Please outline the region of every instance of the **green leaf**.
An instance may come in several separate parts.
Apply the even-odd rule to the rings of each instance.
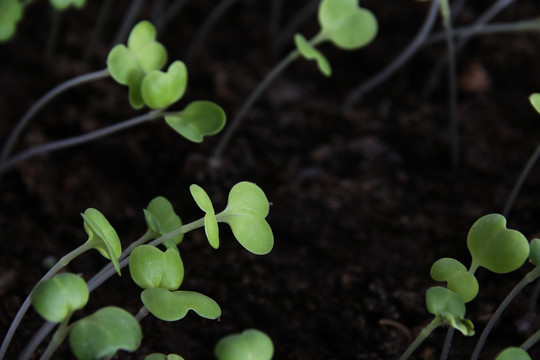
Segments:
[[[471,273],[480,266],[482,266],[491,271],[497,273],[507,273],[515,270],[522,266],[527,259],[529,254],[529,244],[525,236],[518,231],[506,228],[506,219],[501,214],[488,214],[476,221],[470,229],[467,239],[467,246],[472,256]]]
[[[437,281],[446,281],[448,289],[458,294],[465,303],[469,302],[477,296],[479,288],[478,281],[472,273],[468,272],[465,266],[457,260],[450,258],[443,258],[438,260],[433,264],[430,272],[433,279]]]
[[[533,239],[529,245],[530,245],[530,249],[529,258],[531,261],[535,266],[539,266],[540,264],[540,239],[536,238],[534,239]]]
[[[188,291],[176,291],[172,292],[161,288],[145,289],[141,294],[141,299],[143,303],[154,316],[165,321],[175,321],[184,318],[189,310],[193,310],[200,316],[204,318],[213,319],[219,318],[221,314],[221,310],[218,304],[210,298],[200,293]]]
[[[152,70],[146,74],[142,81],[141,90],[144,101],[150,108],[155,109],[164,108],[179,100],[184,94],[187,84],[187,69],[184,63],[180,61],[174,61],[169,67],[167,72],[163,72],[159,70]]]
[[[230,191],[226,209],[217,215],[218,222],[227,222],[232,230],[235,237],[246,249],[255,254],[261,255],[269,253],[273,247],[274,240],[272,231],[265,219],[269,212],[269,203],[267,198],[262,189],[253,183],[244,181],[237,184]]]
[[[75,8],[80,9],[86,4],[86,0],[49,0],[50,4],[58,11],[64,11],[69,7],[71,6]]]
[[[204,219],[205,232],[208,240],[211,246],[216,249],[219,247],[219,230],[217,221],[214,209],[211,201],[209,197],[205,191],[199,186],[193,183],[190,187],[190,192],[195,201],[201,210],[202,210],[206,213]]]
[[[274,348],[272,341],[268,335],[256,329],[248,329],[239,334],[235,334],[227,336],[221,339],[216,346],[215,353],[216,357],[220,360],[269,360],[273,358]]]
[[[532,93],[534,94],[530,95],[529,100],[531,104],[538,113],[540,113],[540,93]]]
[[[428,312],[444,320],[451,326],[462,332],[463,335],[468,336],[474,335],[474,327],[471,321],[464,318],[466,312],[466,308],[464,303],[460,296],[448,289],[438,286],[429,288],[426,294],[426,305]]]
[[[90,315],[76,322],[71,330],[69,340],[71,348],[75,356],[80,360],[89,360],[102,359],[109,356],[113,356],[117,350],[135,351],[139,347],[142,337],[142,332],[138,321],[130,314],[121,308],[115,307],[105,307]]]
[[[139,109],[144,106],[144,102],[141,91],[142,83],[146,73],[160,69],[165,65],[167,58],[167,52],[163,45],[156,41],[156,31],[153,25],[147,21],[140,21],[132,30],[128,39],[128,46],[121,44],[116,45],[110,52],[107,59],[107,65],[110,73],[114,80],[123,85],[129,85],[129,95],[130,103],[135,109]]]
[[[81,277],[71,273],[60,273],[50,279],[41,282],[36,285],[31,294],[31,300],[34,308],[45,320],[56,323],[64,321],[67,318],[75,311],[83,308],[88,301],[89,293],[86,283]]]
[[[89,208],[82,215],[84,222],[84,228],[89,237],[87,241],[92,247],[96,249],[106,258],[111,260],[118,274],[121,275],[118,259],[122,252],[120,240],[115,230],[101,213],[97,210],[93,208]]]
[[[309,60],[315,60],[320,71],[327,77],[331,75],[332,71],[331,67],[328,61],[324,55],[307,41],[304,36],[298,33],[294,38],[295,43],[298,50],[303,57]]]
[[[17,0],[0,0],[0,42],[6,41],[12,38],[15,33],[17,23],[22,19],[23,13],[24,8],[21,2]]]
[[[205,101],[194,101],[187,106],[184,110],[176,114],[165,116],[165,120],[168,125],[181,135],[187,139],[194,142],[202,142],[204,136],[210,135],[214,135],[221,131],[225,124],[226,120],[226,115],[222,108],[213,102]]]
[[[498,354],[495,360],[532,360],[532,359],[525,350],[522,349],[517,347],[509,347]]]
[[[147,355],[144,360],[184,360],[184,358],[176,354],[171,354],[167,355],[159,353],[155,353],[153,354]]]
[[[135,248],[132,252],[129,258],[129,267],[132,278],[137,285],[144,289],[155,288],[162,288],[170,290],[175,290],[179,288],[184,278],[184,270],[183,263],[180,257],[178,250],[174,248],[170,248],[163,252],[154,246],[148,245],[142,245]]]
[[[175,212],[170,202],[164,196],[158,196],[151,200],[146,209],[144,209],[145,219],[149,230],[153,231],[156,237],[162,236],[179,228],[182,226],[182,222],[179,216]],[[184,234],[180,234],[170,239],[177,245],[182,241]]]
[[[378,30],[378,25],[377,20],[371,11],[358,6],[358,0],[323,0],[319,6],[318,17],[321,26],[323,36],[327,38],[334,43],[337,47],[348,50],[356,49],[367,45],[373,40]]]

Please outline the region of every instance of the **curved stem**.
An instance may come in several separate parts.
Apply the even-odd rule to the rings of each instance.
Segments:
[[[214,7],[213,10],[207,18],[199,30],[198,30],[194,39],[191,43],[186,53],[185,58],[185,63],[189,64],[193,58],[196,52],[204,40],[207,34],[212,27],[219,19],[237,0],[223,0],[220,4]]]
[[[527,351],[539,341],[540,341],[540,330],[538,330],[531,336],[521,345],[520,344],[520,348],[526,351]]]
[[[442,324],[442,320],[438,317],[436,317],[426,326],[422,330],[413,342],[409,346],[404,353],[400,356],[399,360],[405,360],[409,358],[412,354],[425,339],[438,327]]]
[[[430,9],[422,26],[414,38],[407,47],[393,61],[377,74],[364,82],[349,94],[341,108],[341,112],[344,113],[348,112],[352,107],[354,103],[358,101],[362,96],[376,87],[385,81],[399,69],[407,63],[423,44],[426,40],[430,31],[433,27],[437,16],[439,6],[439,2],[435,0],[432,3]]]
[[[29,360],[31,356],[35,350],[41,343],[54,327],[59,324],[47,321],[47,322],[43,324],[40,328],[34,335],[30,341],[20,354],[18,360]]]
[[[19,309],[8,330],[0,348],[0,360],[4,358],[7,349],[14,335],[24,316],[31,304],[31,292],[25,300]],[[53,277],[61,269],[69,264],[74,259],[91,248],[87,242],[86,242],[62,257],[38,282],[39,283]]]
[[[501,303],[494,313],[491,317],[479,338],[472,355],[470,360],[477,360],[484,345],[488,336],[493,328],[495,323],[500,317],[502,313],[523,288],[535,280],[540,277],[540,266],[537,266],[531,271],[525,275],[522,279],[511,291]]]
[[[514,186],[512,191],[506,203],[503,211],[503,215],[507,218],[513,206],[521,188],[540,155],[540,145],[538,145],[535,151],[528,161],[526,165],[522,171],[517,181]]]
[[[23,116],[16,125],[3,146],[0,158],[0,162],[6,159],[12,149],[12,147],[22,131],[37,112],[50,102],[53,98],[71,88],[82,84],[88,82],[104,78],[110,75],[108,69],[104,69],[98,71],[76,77],[65,82],[57,86],[49,91],[38,100]]]
[[[455,331],[455,327],[450,326],[447,331],[447,332],[443,346],[443,349],[441,353],[440,360],[447,360],[450,350],[453,337]]]
[[[70,329],[70,326],[68,326],[69,321],[71,317],[71,313],[60,325],[54,334],[50,342],[44,352],[40,358],[40,360],[48,360],[53,355],[56,350],[62,343],[69,333]]]
[[[235,131],[236,131],[242,120],[254,103],[275,78],[285,70],[288,65],[289,65],[300,56],[298,50],[294,50],[273,68],[259,84],[242,106],[227,128],[217,145],[211,156],[210,164],[217,164],[221,155]]]
[[[150,112],[122,122],[89,133],[55,141],[31,148],[5,160],[4,162],[0,163],[0,174],[14,165],[22,161],[37,155],[78,145],[100,138],[119,131],[162,116],[163,110],[155,110]]]

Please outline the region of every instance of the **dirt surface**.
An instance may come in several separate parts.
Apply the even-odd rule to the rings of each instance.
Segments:
[[[436,283],[429,276],[430,265],[440,257],[455,257],[467,265],[470,261],[465,242],[469,227],[482,215],[501,211],[520,172],[538,144],[540,121],[526,98],[540,88],[540,37],[536,34],[499,34],[475,38],[458,54],[460,161],[458,173],[453,172],[449,152],[447,79],[443,75],[431,95],[423,94],[435,65],[446,53],[441,43],[423,49],[393,77],[360,100],[346,116],[339,109],[350,92],[397,56],[421,26],[430,4],[411,1],[391,5],[384,1],[366,0],[361,4],[373,11],[380,21],[380,33],[372,44],[360,51],[344,52],[327,43],[321,47],[334,68],[333,77],[323,78],[314,64],[302,59],[287,69],[258,100],[223,155],[220,168],[210,168],[207,162],[220,134],[200,144],[189,143],[160,121],[133,128],[92,143],[26,160],[3,174],[0,185],[0,334],[4,334],[20,304],[46,270],[42,263],[48,256],[58,258],[86,240],[79,213],[92,206],[106,215],[126,246],[145,232],[142,209],[158,194],[168,197],[185,223],[203,215],[189,195],[188,185],[196,182],[208,191],[217,209],[224,208],[228,191],[237,181],[251,180],[263,188],[272,204],[268,220],[275,234],[275,247],[268,256],[254,256],[243,249],[224,225],[220,249],[210,248],[201,229],[188,234],[180,249],[187,273],[182,288],[201,292],[215,299],[224,311],[220,321],[203,320],[192,313],[174,324],[148,317],[141,322],[145,339],[136,354],[120,353],[114,359],[142,359],[151,352],[177,353],[188,359],[212,359],[214,346],[220,337],[249,328],[262,329],[275,341],[275,359],[396,359],[431,317],[424,308],[424,292]],[[42,61],[50,25],[46,1],[30,6],[14,40],[0,46],[0,136],[3,141],[21,115],[47,90],[71,77],[104,68],[109,45],[127,8],[127,1],[116,1],[97,46],[88,60],[82,59],[99,12],[99,2],[90,2],[84,10],[65,12],[52,61]],[[263,1],[238,1],[215,25],[188,66],[190,79],[186,96],[175,109],[201,98],[219,103],[231,119],[264,75],[293,47],[290,40],[282,51],[272,51],[278,35],[269,32],[269,4]],[[97,129],[140,114],[128,106],[127,89],[107,79],[84,85],[65,94],[42,110],[17,144],[17,150]],[[480,296],[468,306],[467,316],[476,324],[477,336],[468,339],[456,333],[450,359],[468,359],[480,332],[500,301],[532,265],[528,264],[515,273],[496,276],[480,269]],[[538,313],[529,311],[533,285],[515,300],[490,338],[482,359],[491,359],[506,346],[518,346],[539,328]],[[191,1],[159,36],[169,51],[169,60],[182,59],[215,1]],[[534,167],[508,219],[508,227],[522,231],[530,239],[540,235],[539,168]],[[121,278],[113,278],[93,293],[83,315],[107,305],[118,305],[135,314],[141,305],[138,288],[132,283],[126,270]],[[534,17],[540,12],[540,4],[531,0],[520,0],[509,6],[495,21],[506,22]],[[6,357],[13,360],[43,321],[30,310]],[[67,269],[88,279],[107,262],[94,251],[73,262]],[[416,352],[412,359],[438,359],[446,331],[439,328]],[[455,24],[467,25],[494,1],[470,1],[462,7]],[[286,24],[308,1],[284,1],[280,24]],[[309,38],[318,30],[315,15],[299,28]],[[152,5],[145,5],[139,19],[149,19]],[[55,358],[72,358],[65,344]],[[540,358],[540,352],[533,348],[531,358]]]

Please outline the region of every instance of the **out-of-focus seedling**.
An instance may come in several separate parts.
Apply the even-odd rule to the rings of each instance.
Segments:
[[[18,0],[2,0],[0,3],[0,42],[4,42],[10,39],[14,36],[16,29],[17,24],[21,19],[23,15],[24,9],[22,3]]]

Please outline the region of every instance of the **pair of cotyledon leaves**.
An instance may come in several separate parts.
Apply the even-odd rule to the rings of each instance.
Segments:
[[[9,40],[15,33],[17,24],[22,18],[24,11],[24,4],[19,0],[2,0],[0,3],[0,42]],[[63,11],[70,7],[81,8],[86,4],[86,0],[50,0],[50,4],[58,11]]]
[[[160,43],[156,41],[156,29],[149,21],[142,21],[134,26],[128,38],[127,46],[122,44],[117,45],[110,51],[107,61],[108,70],[115,81],[129,87],[129,99],[133,108],[139,109],[146,105],[152,109],[163,109],[178,101],[184,94],[187,86],[188,74],[185,64],[181,61],[174,61],[168,68],[166,72],[161,71],[167,60],[168,56],[165,47]],[[204,136],[217,134],[225,126],[226,116],[221,107],[211,101],[193,101],[182,111],[164,116],[166,123],[181,135],[194,142],[201,142]]]
[[[318,18],[321,28],[320,32],[315,38],[318,42],[323,41],[330,41],[339,48],[347,50],[352,50],[360,48],[370,43],[374,38],[378,29],[378,24],[376,19],[372,12],[357,5],[359,0],[322,0],[319,6],[318,13]],[[331,76],[331,67],[325,56],[318,50],[301,34],[296,34],[294,39],[297,48],[301,55],[307,59],[316,61],[319,69],[325,76]]]
[[[483,267],[495,273],[507,273],[520,268],[529,256],[530,250],[529,243],[523,234],[518,231],[506,228],[506,219],[501,214],[488,214],[477,220],[470,229],[467,239],[467,245],[472,257],[471,270],[468,271],[462,263],[452,258],[442,258],[434,263],[430,272],[434,281],[447,281],[447,288],[435,287],[429,290],[426,296],[429,311],[447,321],[466,335],[472,335],[473,331],[470,322],[462,317],[465,315],[465,304],[477,296],[479,288],[478,282],[473,272],[479,267]]]
[[[118,349],[133,351],[139,347],[142,337],[142,333],[138,322],[133,316],[121,308],[113,307],[105,307],[90,315],[81,319],[70,325],[69,340],[74,355],[80,360],[90,360],[101,359],[115,354]],[[60,273],[50,279],[43,281],[36,285],[31,295],[32,304],[35,309],[45,320],[58,323],[68,320],[73,312],[83,308],[87,303],[89,296],[89,291],[84,279],[72,273]]]

